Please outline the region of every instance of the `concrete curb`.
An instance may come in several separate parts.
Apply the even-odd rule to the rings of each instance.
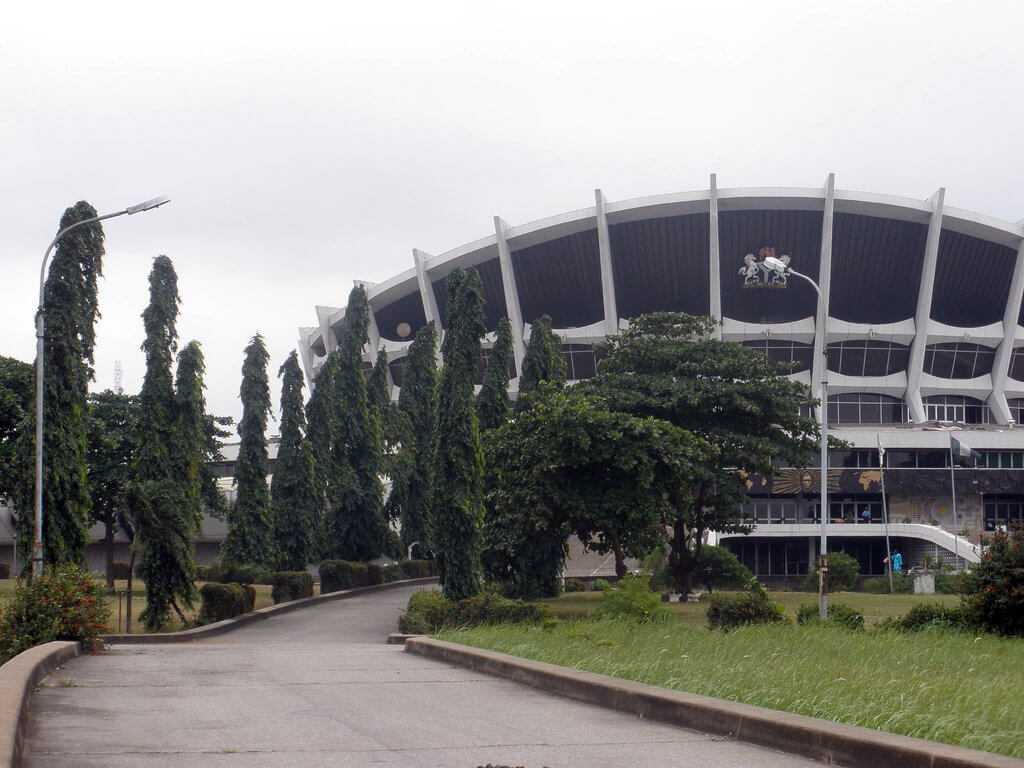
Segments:
[[[256,622],[304,608],[314,607],[323,603],[346,599],[402,587],[434,583],[438,581],[437,576],[390,582],[379,585],[337,591],[312,597],[281,603],[254,611],[234,618],[195,628],[178,632],[143,634],[110,634],[102,637],[107,644],[162,644],[194,641],[220,635]]]
[[[428,638],[412,638],[405,643],[405,651],[505,678],[558,695],[703,732],[726,736],[832,764],[860,768],[897,765],[901,768],[1023,768],[1024,760],[917,739],[770,709],[666,689]]]
[[[20,764],[30,696],[39,682],[54,669],[80,654],[80,643],[71,641],[54,641],[27,649],[0,667],[0,768],[13,768]]]

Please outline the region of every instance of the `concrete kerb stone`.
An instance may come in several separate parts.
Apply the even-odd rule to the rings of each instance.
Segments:
[[[69,641],[54,641],[31,648],[21,653],[0,667],[0,768],[13,768],[20,764],[27,713],[31,694],[39,682],[52,671],[81,653],[80,643]]]
[[[428,638],[411,638],[405,644],[406,651],[515,681],[554,694],[706,733],[725,736],[832,764],[854,768],[876,768],[881,765],[898,765],[902,768],[1023,768],[1024,760],[831,722],[826,720],[662,688]]]
[[[304,608],[312,607],[328,602],[346,599],[402,587],[434,583],[438,581],[437,577],[428,577],[390,582],[379,585],[337,591],[269,606],[243,615],[204,626],[176,632],[144,634],[109,634],[102,637],[107,644],[156,644],[186,642],[198,640],[223,634],[256,622]]]

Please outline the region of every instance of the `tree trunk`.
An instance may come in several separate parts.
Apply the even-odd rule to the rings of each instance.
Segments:
[[[126,609],[126,633],[130,634],[132,631],[132,600],[133,578],[135,559],[135,554],[134,547],[130,547],[129,568],[127,582]]]
[[[106,560],[106,579],[108,590],[113,591],[115,586],[114,581],[114,543],[115,523],[112,518],[105,521],[105,536],[104,540]]]
[[[625,555],[621,545],[618,541],[614,541],[612,547],[615,559],[615,568],[616,574],[619,580],[623,579],[626,574]]]

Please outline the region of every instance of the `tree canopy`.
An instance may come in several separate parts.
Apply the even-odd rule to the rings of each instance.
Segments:
[[[560,382],[565,380],[565,363],[561,353],[561,338],[552,331],[550,315],[543,315],[532,323],[530,339],[527,348],[519,383],[520,396],[530,393],[538,387],[541,382],[547,381]]]
[[[499,427],[508,419],[511,413],[511,403],[508,395],[509,369],[513,362],[511,326],[507,318],[502,318],[498,325],[496,341],[490,352],[481,390],[477,398],[477,410],[481,430],[485,431]]]
[[[16,500],[19,469],[22,463],[19,459],[18,445],[19,437],[29,425],[27,420],[33,403],[34,372],[31,364],[8,357],[0,356],[0,499]]]

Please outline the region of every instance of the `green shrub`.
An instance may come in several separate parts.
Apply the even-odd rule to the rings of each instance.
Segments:
[[[740,562],[734,554],[724,547],[714,546],[706,546],[701,549],[701,555],[697,565],[696,576],[710,592],[714,588],[723,589],[743,589],[753,577],[752,572]]]
[[[593,590],[603,592],[611,589],[611,584],[607,580],[602,578],[597,578],[593,583]]]
[[[228,583],[208,582],[200,590],[201,602],[201,608],[198,620],[199,624],[208,624],[236,617],[252,610],[256,591],[251,586],[234,583]]]
[[[788,623],[783,606],[770,600],[766,592],[756,579],[752,579],[748,587],[748,591],[738,594],[715,594],[710,597],[706,614],[709,628],[726,631],[749,624]]]
[[[662,602],[660,594],[649,590],[649,576],[639,576],[627,575],[617,584],[615,589],[609,589],[604,591],[595,613],[597,618],[621,618],[634,620],[642,623],[665,620],[671,616],[671,612]]]
[[[243,585],[255,584],[268,585],[273,585],[273,576],[271,570],[261,565],[232,563],[228,562],[206,567],[197,567],[197,580],[221,583],[233,583]]]
[[[672,589],[672,579],[668,564],[667,553],[663,547],[658,547],[646,556],[642,561],[642,570],[650,574],[649,586],[651,590],[659,592]]]
[[[367,581],[368,585],[373,586],[388,583],[401,579],[401,570],[398,564],[381,565],[375,564],[367,564]]]
[[[545,609],[536,605],[504,597],[492,591],[485,591],[475,596],[458,601],[449,601],[438,591],[415,592],[411,597],[406,612],[400,617],[399,628],[405,634],[429,634],[444,628],[453,628],[502,623],[542,622],[547,616]]]
[[[980,561],[963,579],[964,594],[963,609],[969,622],[984,630],[1004,635],[1024,636],[1024,530],[1018,529],[1010,535],[996,532]]]
[[[386,527],[383,549],[383,554],[387,557],[396,560],[400,560],[406,555],[406,550],[401,542],[400,535],[389,526]]]
[[[403,579],[427,578],[435,575],[434,567],[435,561],[421,559],[417,560],[404,560],[399,562],[399,566]]]
[[[110,613],[104,594],[104,586],[87,571],[75,565],[65,565],[47,570],[42,576],[29,581],[20,581],[11,600],[0,619],[0,660],[5,661],[33,646],[55,640],[75,640],[89,643],[105,629]]]
[[[883,629],[894,629],[898,631],[911,632],[929,629],[948,629],[965,630],[970,628],[968,618],[963,609],[947,607],[939,603],[921,603],[912,607],[908,613],[901,617],[887,620],[879,626]]]
[[[967,588],[969,580],[968,574],[964,573],[937,573],[935,576],[935,591],[939,594],[963,594]]]
[[[585,592],[586,590],[585,584],[581,580],[573,578],[568,578],[564,580],[563,591],[567,593],[574,593]]]
[[[273,586],[272,595],[274,604],[312,597],[314,592],[314,582],[311,574],[306,571],[282,571],[273,574]]]
[[[865,592],[873,594],[889,594],[889,580],[888,576],[878,576],[876,577],[866,577],[861,580],[860,589]],[[904,574],[893,574],[893,583],[894,593],[904,594],[909,593],[913,593],[913,578]]]
[[[196,581],[206,582],[213,581],[216,579],[211,578],[211,575],[214,570],[215,566],[197,565],[196,568]]]
[[[828,567],[827,592],[851,591],[855,588],[859,572],[859,563],[855,558],[845,553],[836,551],[828,553]],[[816,566],[814,572],[809,574],[803,582],[804,591],[817,592],[819,588],[819,582],[818,567]]]
[[[364,587],[370,585],[368,564],[341,560],[329,560],[320,564],[321,594],[358,587]]]
[[[828,607],[828,622],[840,625],[848,629],[863,630],[865,625],[863,613],[851,607],[841,603],[830,603]],[[805,604],[799,607],[797,614],[797,624],[802,625],[819,621],[819,609],[817,605]]]

